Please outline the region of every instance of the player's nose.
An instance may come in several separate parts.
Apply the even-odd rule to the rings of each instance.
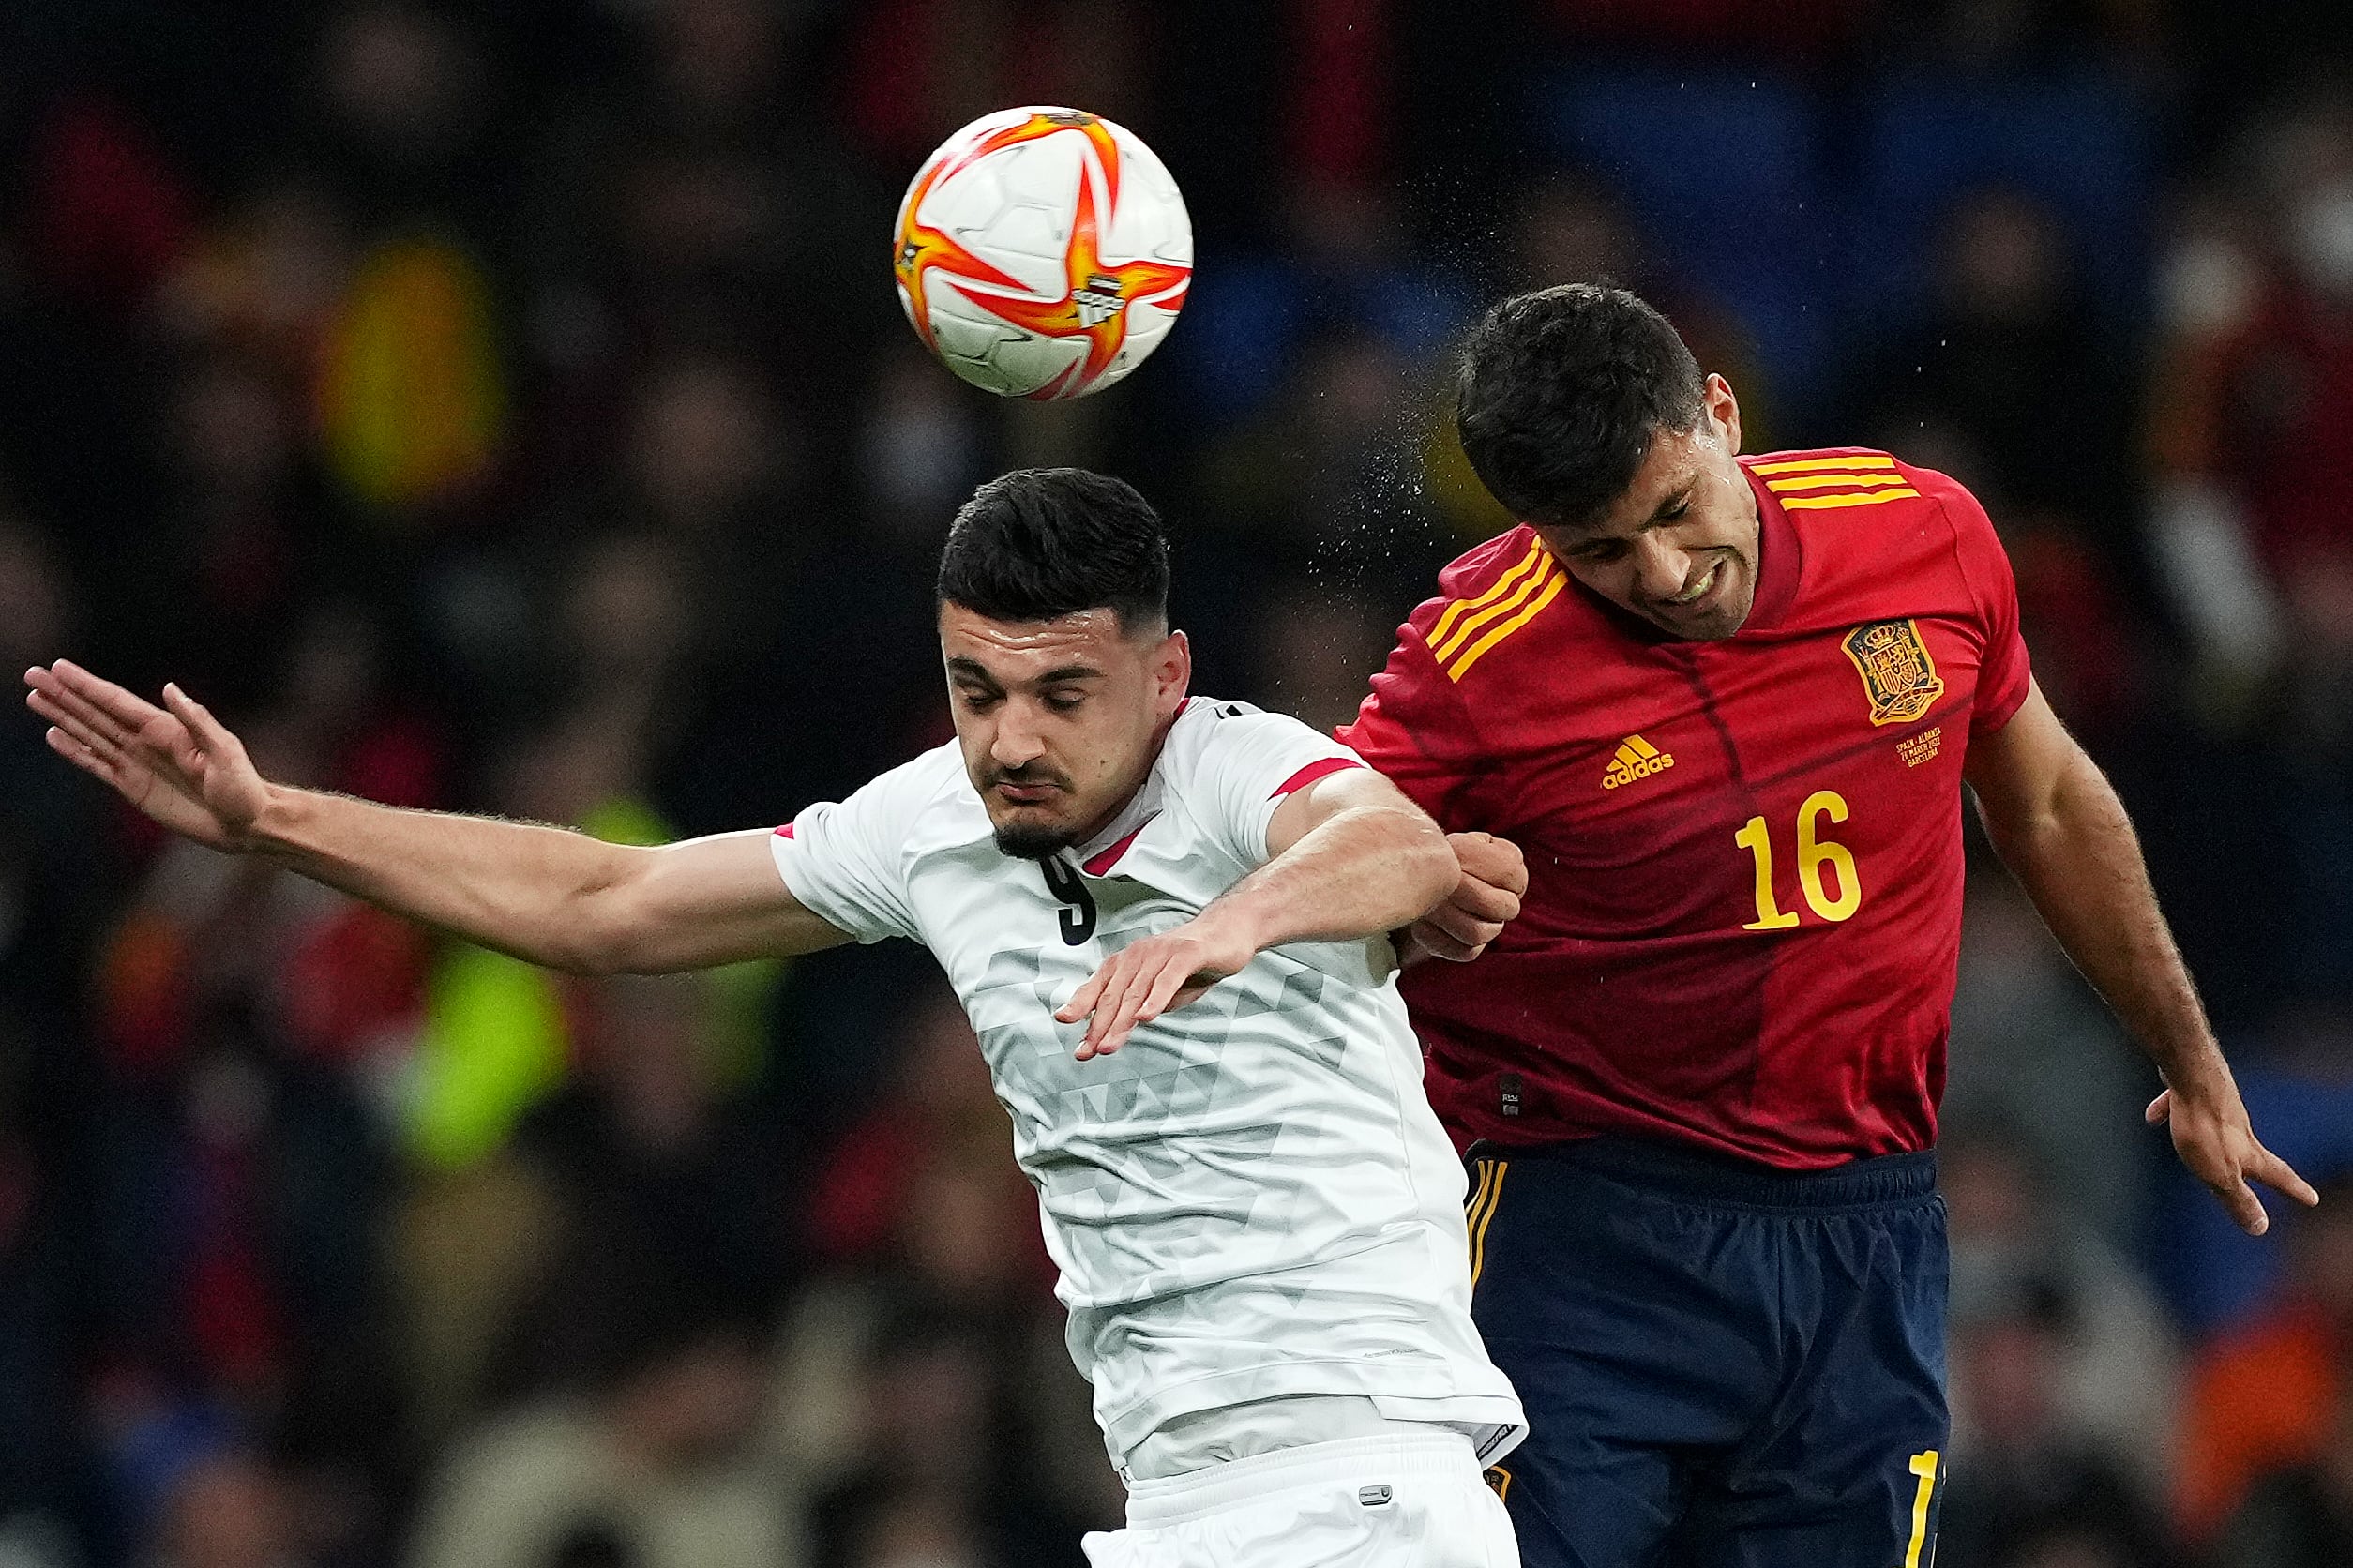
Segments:
[[[1644,597],[1655,599],[1670,598],[1686,588],[1691,564],[1689,555],[1652,532],[1637,539],[1633,554],[1637,589]]]
[[[1002,767],[1018,768],[1036,760],[1045,752],[1044,741],[1038,727],[1027,721],[1016,712],[1008,712],[999,718],[990,735],[989,755]],[[1016,709],[1018,704],[1007,703],[1007,709]]]

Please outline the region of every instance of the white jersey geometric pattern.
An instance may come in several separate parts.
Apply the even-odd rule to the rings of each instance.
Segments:
[[[1139,1028],[1116,1054],[1080,1062],[1071,1053],[1085,1026],[1058,1024],[1051,1015],[1112,953],[1189,919],[1267,860],[1266,831],[1283,795],[1303,778],[1362,762],[1346,747],[1292,718],[1196,697],[1181,710],[1139,792],[1097,837],[1043,863],[1003,855],[953,742],[882,775],[842,802],[813,805],[771,839],[781,876],[802,905],[862,942],[903,936],[930,949],[966,1008],[1012,1123],[1015,1156],[1035,1189],[1068,1319],[1067,1339],[1115,1463],[1163,1423],[1194,1412],[1299,1394],[1368,1395],[1386,1418],[1494,1428],[1492,1458],[1515,1442],[1525,1419],[1509,1382],[1490,1363],[1471,1323],[1462,1168],[1422,1090],[1422,1058],[1394,981],[1395,954],[1386,938],[1271,948],[1194,1003]]]

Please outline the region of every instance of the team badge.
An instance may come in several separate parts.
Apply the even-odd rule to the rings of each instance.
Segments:
[[[1914,721],[1928,712],[1946,688],[1913,619],[1871,622],[1853,628],[1843,640],[1844,649],[1863,679],[1871,706],[1870,718],[1874,726]]]

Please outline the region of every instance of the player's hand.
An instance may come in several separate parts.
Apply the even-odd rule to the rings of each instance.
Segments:
[[[1257,944],[1230,931],[1212,913],[1205,913],[1173,928],[1135,942],[1113,956],[1078,989],[1054,1018],[1064,1024],[1089,1019],[1088,1030],[1073,1053],[1080,1061],[1117,1051],[1136,1028],[1199,998],[1217,982],[1240,971],[1256,956]]]
[[[45,736],[52,749],[117,791],[128,802],[162,825],[216,850],[241,851],[249,848],[251,829],[268,799],[269,786],[253,766],[241,742],[175,686],[164,687],[165,707],[154,705],[64,659],[24,671],[28,707],[52,724]]]
[[[1512,919],[1518,915],[1529,878],[1523,855],[1516,844],[1485,833],[1459,833],[1447,835],[1462,871],[1456,885],[1446,900],[1410,927],[1410,942],[1430,955],[1451,961],[1467,962],[1477,957]]]
[[[2212,1191],[2240,1228],[2250,1235],[2260,1236],[2269,1229],[2269,1216],[2250,1183],[2260,1181],[2308,1207],[2318,1204],[2319,1194],[2285,1161],[2270,1152],[2257,1140],[2240,1096],[2225,1067],[2217,1082],[2201,1084],[2195,1094],[2168,1088],[2151,1102],[2144,1114],[2150,1124],[2168,1124],[2178,1155],[2192,1173]]]

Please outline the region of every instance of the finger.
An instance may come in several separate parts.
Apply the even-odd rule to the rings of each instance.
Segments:
[[[1148,965],[1141,968],[1128,995],[1124,999],[1122,1014],[1099,1052],[1106,1054],[1124,1047],[1138,1027],[1152,1021],[1167,1010],[1169,1000],[1197,969],[1189,949],[1174,945]]]
[[[2316,1206],[2321,1199],[2317,1190],[2283,1159],[2258,1144],[2255,1158],[2249,1162],[2249,1174],[2307,1207]]]
[[[85,731],[102,736],[117,747],[128,745],[132,732],[99,708],[78,697],[62,685],[54,684],[27,691],[26,701],[29,708],[61,726],[70,722]]]
[[[1471,875],[1484,877],[1490,873],[1505,872],[1516,857],[1516,848],[1485,833],[1449,834],[1448,842],[1455,852],[1459,866]]]
[[[2269,1229],[2269,1217],[2258,1197],[2244,1180],[2217,1186],[2213,1190],[2235,1222],[2250,1236],[2261,1236]]]
[[[45,730],[44,738],[51,748],[68,761],[111,787],[118,783],[118,763],[76,740],[57,726]]]
[[[1493,940],[1504,927],[1504,922],[1477,917],[1450,905],[1441,905],[1424,918],[1426,922],[1442,929],[1461,943],[1478,945]]]
[[[1101,983],[1086,1013],[1087,1026],[1075,1053],[1078,1060],[1087,1060],[1096,1054],[1109,1018],[1115,1013],[1120,999],[1130,983],[1132,971],[1137,960],[1134,948],[1114,957],[1098,974]]]
[[[173,717],[176,718],[188,732],[189,743],[183,749],[185,762],[193,774],[204,761],[216,759],[225,761],[242,755],[240,742],[202,704],[197,702],[174,684],[167,684],[162,694]]]
[[[1078,1022],[1093,1010],[1099,996],[1119,963],[1119,956],[1115,956],[1084,982],[1063,1007],[1054,1016],[1057,1021],[1066,1024]]]
[[[120,744],[114,736],[92,726],[85,718],[64,704],[48,699],[38,692],[28,693],[27,701],[29,707],[75,742],[112,760],[120,756]]]
[[[1155,978],[1136,1016],[1136,1023],[1142,1024],[1154,1020],[1175,1004],[1175,999],[1199,972],[1182,961],[1170,961]],[[1200,986],[1201,991],[1215,981],[1212,979]]]
[[[1460,882],[1444,905],[1483,921],[1502,924],[1517,917],[1521,905],[1519,897],[1510,890],[1472,878],[1466,878]]]
[[[2145,1109],[2145,1121],[2148,1124],[2156,1125],[2164,1123],[2169,1117],[2171,1106],[2171,1092],[2168,1088],[2153,1099]]]
[[[74,688],[61,684],[43,695],[113,746],[118,762],[127,770],[133,767],[193,773],[199,759],[185,725],[164,710],[149,709],[150,716],[143,725],[128,724],[114,712],[94,702]]]
[[[1147,958],[1139,960],[1107,1005],[1098,1007],[1089,1031],[1094,1055],[1111,1055],[1124,1044],[1138,1019],[1138,1013],[1148,996],[1165,960],[1155,963]]]
[[[208,708],[189,697],[174,684],[166,684],[163,694],[170,710],[200,738],[208,751],[225,752],[237,745],[234,735],[212,715]]]
[[[1485,834],[1449,835],[1449,845],[1456,850],[1458,866],[1469,876],[1516,894],[1524,892],[1529,882],[1524,856],[1517,844]]]
[[[128,728],[136,731],[165,712],[115,684],[96,675],[66,659],[59,659],[50,668],[66,690],[107,713]]]
[[[1465,942],[1427,919],[1415,923],[1410,931],[1411,939],[1433,957],[1449,961],[1465,962],[1473,957],[1472,944]]]

